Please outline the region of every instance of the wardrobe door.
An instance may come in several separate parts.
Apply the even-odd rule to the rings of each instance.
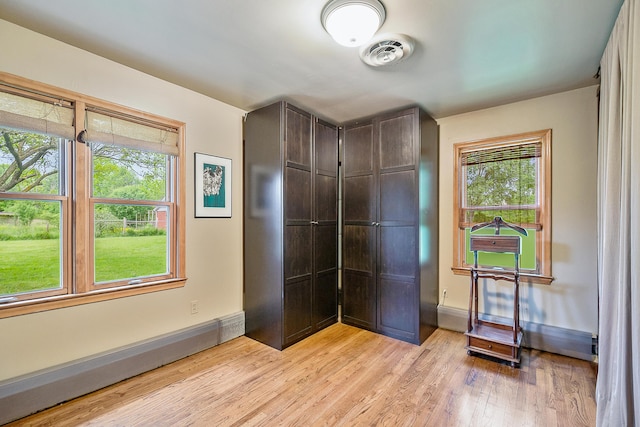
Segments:
[[[313,272],[314,309],[314,329],[320,329],[337,321],[338,292],[337,241],[338,231],[337,227],[338,209],[337,181],[338,177],[338,142],[337,127],[316,119],[314,131],[314,181],[313,185],[314,195],[313,248],[314,267]]]
[[[417,116],[409,111],[381,118],[375,122],[379,165],[379,193],[378,216],[379,220],[378,277],[378,304],[377,329],[382,333],[415,342],[418,329],[418,305],[419,297],[417,283],[418,268],[417,229],[417,156],[415,132]]]
[[[310,115],[291,106],[287,106],[285,113],[284,192],[284,294],[283,317],[283,340],[285,346],[312,333],[312,304],[313,300],[312,283],[312,267],[313,263],[312,246],[312,169],[311,161],[312,153],[311,145],[312,124]]]
[[[347,324],[375,330],[376,326],[376,248],[377,232],[376,207],[377,203],[376,188],[373,133],[372,122],[347,127],[344,132],[343,150],[344,154],[343,221],[343,288],[342,321]]]

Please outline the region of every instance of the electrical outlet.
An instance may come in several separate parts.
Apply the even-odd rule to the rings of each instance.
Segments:
[[[198,301],[196,300],[192,301],[191,302],[191,314],[197,314],[199,309],[198,305]]]

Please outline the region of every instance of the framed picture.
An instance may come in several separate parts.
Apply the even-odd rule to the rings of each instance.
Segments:
[[[231,217],[231,188],[232,166],[231,159],[223,158],[200,153],[195,153],[195,165],[194,169],[195,183],[195,193],[194,197],[195,201],[195,218]]]

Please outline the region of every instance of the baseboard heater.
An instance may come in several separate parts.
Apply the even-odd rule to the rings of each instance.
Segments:
[[[10,422],[83,395],[151,370],[212,347],[244,334],[244,312],[238,313],[124,347],[4,381],[0,383],[0,425]]]
[[[521,321],[523,331],[522,346],[528,348],[540,350],[584,360],[594,361],[592,333],[573,330],[531,322]],[[448,307],[440,305],[438,309],[438,327],[465,333],[467,327],[468,311],[463,309]],[[484,316],[485,320],[504,323],[509,320],[496,316]]]

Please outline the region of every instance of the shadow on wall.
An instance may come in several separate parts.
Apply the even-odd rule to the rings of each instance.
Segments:
[[[513,315],[513,308],[514,300],[513,287],[511,283],[503,282],[499,282],[494,285],[495,291],[490,290],[486,278],[482,286],[482,300],[484,304],[484,312],[485,314],[509,317]],[[546,319],[547,315],[546,311],[536,303],[532,296],[533,282],[520,281],[520,316],[521,322],[532,323],[544,323]]]

